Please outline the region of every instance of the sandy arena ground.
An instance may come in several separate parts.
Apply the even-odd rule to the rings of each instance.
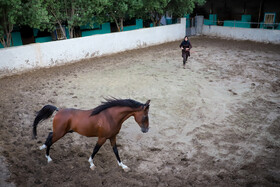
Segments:
[[[0,163],[0,186],[140,186],[280,186],[280,46],[276,45],[211,38],[201,36],[190,38],[193,46],[187,69],[183,69],[179,41],[90,60],[56,68],[43,69],[19,75],[0,79]],[[101,148],[94,161],[97,167],[95,171],[90,170],[88,160],[97,139],[84,137],[74,133],[68,134],[52,146],[50,154],[53,159],[53,163],[47,164],[44,151],[37,149],[45,140],[48,132],[52,131],[51,118],[38,125],[38,140],[31,140],[32,124],[37,111],[47,104],[52,104],[60,108],[67,107],[90,109],[100,104],[108,96],[133,99],[143,103],[151,98],[150,115],[150,133],[143,134],[133,118],[128,119],[123,125],[117,140],[121,160],[132,169],[127,174],[118,166],[109,141]]]

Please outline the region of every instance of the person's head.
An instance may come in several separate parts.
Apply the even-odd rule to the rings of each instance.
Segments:
[[[184,40],[187,41],[188,41],[188,36],[185,36]]]

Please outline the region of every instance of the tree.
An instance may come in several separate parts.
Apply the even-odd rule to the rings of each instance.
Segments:
[[[97,16],[103,11],[104,7],[107,3],[107,1],[101,1],[103,0],[98,1],[94,0],[93,1],[83,0],[78,0],[74,1],[74,0],[70,2],[69,2],[68,6],[65,7],[69,32],[70,33],[70,37],[73,38],[74,36],[74,27],[78,26],[87,25],[93,25],[94,22],[100,22],[99,18]],[[67,10],[67,8],[68,7],[71,9]]]
[[[195,6],[195,4],[202,5],[205,3],[205,0],[143,0],[144,4],[142,13],[146,14],[141,16],[143,16],[148,15],[152,21],[155,26],[157,26],[160,24],[160,20],[163,15],[167,12],[176,17],[181,17],[185,14],[190,13],[192,12]]]
[[[12,38],[12,32],[15,25],[25,25],[42,30],[48,29],[50,31],[56,30],[58,25],[64,38],[67,38],[64,26],[68,27],[70,38],[74,38],[74,28],[78,26],[87,25],[93,25],[94,22],[101,23],[108,20],[115,22],[119,31],[123,31],[123,26],[124,20],[139,16],[145,18],[149,17],[153,22],[155,26],[159,24],[161,18],[167,11],[176,17],[180,17],[187,13],[191,13],[196,3],[200,5],[205,4],[205,0],[68,0],[0,0],[0,40],[3,46],[7,47],[11,46]]]
[[[50,14],[50,19],[53,24],[53,25],[55,28],[58,24],[59,29],[60,29],[64,39],[66,39],[66,33],[64,28],[63,25],[64,24],[66,19],[65,12],[64,10],[63,12],[64,2],[61,0],[57,0],[59,1],[53,0],[44,0],[44,4],[46,5],[46,9],[47,9],[49,16]]]
[[[105,17],[108,16],[110,21],[114,21],[118,29],[118,31],[123,31],[123,23],[126,17],[127,18],[131,18],[135,16],[136,16],[136,12],[143,7],[143,4],[141,0],[111,0],[113,1],[109,1],[105,9],[104,8],[103,17],[105,14]]]
[[[63,25],[68,26],[68,27],[70,38],[74,38],[74,28],[77,26],[81,26],[87,24],[91,24],[91,26],[94,21],[98,20],[93,18],[100,13],[103,9],[107,2],[108,1],[96,0],[73,0],[69,1],[65,0],[44,0],[46,4],[48,12],[52,17],[53,22],[55,22],[59,27],[65,39],[66,39],[66,33],[64,28]]]
[[[195,8],[195,4],[202,6],[205,2],[205,0],[170,0],[167,5],[165,9],[165,11],[166,11],[175,17],[182,17],[186,14],[192,13],[194,8]]]
[[[17,24],[21,15],[22,15],[21,1],[19,0],[0,0],[0,40],[1,44],[5,47],[7,47],[11,46],[12,42],[12,36],[11,34],[13,30],[15,24]]]
[[[146,16],[147,14],[153,23],[155,25],[153,26],[158,26],[160,22],[161,17],[165,14],[167,3],[168,5],[168,0],[143,0],[144,8],[143,12]]]
[[[55,29],[54,24],[55,23],[51,22],[51,15],[48,14],[46,3],[45,5],[44,0],[22,0],[23,4],[23,14],[20,20],[20,25],[27,25],[32,28],[37,28],[35,29],[43,30],[48,29],[46,30],[52,31]]]
[[[24,25],[30,26],[32,28],[36,28],[42,30],[48,29],[49,30],[54,30],[54,26],[50,21],[50,17],[47,11],[46,7],[43,2],[43,0],[0,0],[0,17],[1,21],[0,28],[0,38],[1,42],[4,47],[8,47],[12,45],[11,43],[12,41],[11,34],[15,25],[19,26]]]

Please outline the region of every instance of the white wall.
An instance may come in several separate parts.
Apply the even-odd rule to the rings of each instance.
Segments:
[[[72,39],[27,45],[0,49],[0,78],[6,75],[9,75],[26,71],[36,68],[47,67],[69,63],[89,58],[116,53],[123,51],[135,49],[183,39],[185,35],[186,25],[186,19],[181,17],[181,23],[169,25],[150,28],[145,28],[137,30],[90,36]]]
[[[229,38],[234,39],[245,40],[249,40],[259,42],[265,42],[269,43],[280,44],[280,30],[256,29],[258,28],[243,28],[231,27],[217,26],[213,26],[203,25],[202,32],[203,35],[213,36]]]

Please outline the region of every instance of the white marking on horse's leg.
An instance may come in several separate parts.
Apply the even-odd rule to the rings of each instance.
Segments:
[[[89,159],[90,160],[88,160],[90,164],[90,169],[94,170],[96,167],[93,162],[93,158],[92,160],[91,155]]]
[[[44,144],[38,148],[41,150],[42,150],[48,147]]]
[[[122,166],[122,169],[126,172],[130,171],[130,168],[125,165],[121,162],[118,162],[118,164],[121,168]]]
[[[51,157],[47,155],[44,156],[47,158],[49,164],[52,160]]]

